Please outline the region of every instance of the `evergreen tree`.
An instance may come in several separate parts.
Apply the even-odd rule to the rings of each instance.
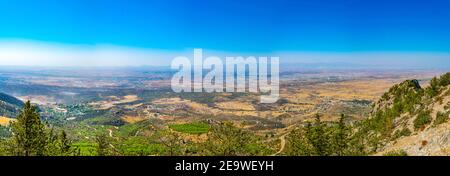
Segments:
[[[329,143],[328,145],[329,139],[328,141],[325,127],[326,128],[325,124],[320,120],[320,115],[316,113],[314,125],[312,128],[312,130],[310,130],[307,132],[309,141],[310,141],[313,146],[315,150],[316,155],[320,156],[324,156],[328,155],[328,151]]]
[[[221,156],[236,156],[257,155],[261,155],[268,150],[261,145],[258,139],[253,135],[241,129],[236,127],[230,122],[226,122],[213,126],[208,134],[208,140],[204,144],[206,155]]]
[[[336,155],[340,156],[344,156],[346,154],[346,150],[348,146],[349,140],[348,141],[349,136],[349,132],[347,127],[345,124],[345,115],[343,114],[342,113],[338,123],[336,131],[334,135],[334,146]]]
[[[311,128],[311,123],[307,123],[305,128],[298,128],[292,131],[287,137],[288,144],[287,147],[286,154],[289,156],[310,156],[315,155],[315,151],[314,148],[309,141],[306,134]]]
[[[60,152],[62,155],[66,155],[70,154],[71,150],[71,142],[68,138],[66,133],[63,129],[58,137],[58,145],[59,143],[58,147],[60,151]]]
[[[97,136],[96,135],[96,139],[95,137],[97,144],[97,155],[100,156],[105,156],[109,155],[109,143],[107,138],[105,134],[101,134]]]
[[[300,127],[294,130],[289,134],[287,139],[288,143],[286,153],[291,156],[333,156],[356,155],[365,155],[364,149],[364,145],[358,136],[352,135],[352,126],[347,126],[345,123],[345,115],[341,115],[339,122],[327,124],[320,120],[320,115],[316,115],[314,123],[307,123],[304,127]]]
[[[14,155],[23,156],[40,156],[45,155],[48,137],[46,132],[45,125],[41,121],[39,113],[37,111],[36,107],[31,105],[31,104],[28,100],[21,111],[17,117],[17,121],[12,124],[13,141],[12,142],[15,147],[11,147],[11,151]]]
[[[168,130],[170,131],[164,131],[161,136],[159,140],[159,142],[163,144],[167,149],[167,155],[171,156],[175,156],[183,154],[182,150],[184,143],[184,142],[180,135],[175,132]]]

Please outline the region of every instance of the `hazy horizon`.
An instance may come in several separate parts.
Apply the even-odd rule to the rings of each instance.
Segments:
[[[206,2],[189,2],[178,0],[142,2],[133,0],[128,2],[97,0],[91,1],[69,0],[57,3],[47,0],[39,1],[18,0],[0,3],[0,14],[6,21],[0,24],[0,65],[21,66],[63,66],[67,67],[80,66],[98,67],[102,66],[169,66],[172,59],[177,56],[186,56],[192,58],[194,48],[203,49],[205,57],[209,55],[222,57],[229,56],[269,56],[280,57],[281,64],[332,64],[369,67],[406,68],[431,68],[450,69],[450,13],[448,13],[449,2],[440,0],[430,2],[375,1],[358,1],[348,0],[339,2],[326,0],[318,2],[284,1],[248,1],[237,3],[213,0]]]
[[[193,49],[189,49],[177,51],[147,49],[143,48],[132,48],[123,46],[103,45],[96,45],[92,46],[84,45],[76,45],[58,44],[46,42],[28,41],[0,41],[0,66],[7,66],[49,67],[139,67],[143,66],[162,67],[169,67],[172,59],[179,56],[193,57]],[[450,69],[450,53],[439,52],[435,53],[431,52],[327,52],[304,52],[298,51],[247,53],[216,51],[204,49],[204,58],[211,56],[217,56],[224,58],[227,56],[241,56],[245,57],[252,56],[258,57],[263,56],[271,56],[280,57],[280,65],[293,65],[335,64],[339,64],[339,67],[345,67],[345,63],[350,67],[355,66],[373,68],[401,68],[446,69]]]

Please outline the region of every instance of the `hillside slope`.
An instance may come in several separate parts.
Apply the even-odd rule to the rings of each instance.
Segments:
[[[0,116],[13,117],[15,117],[24,103],[20,100],[12,96],[2,93],[0,93]]]
[[[409,155],[450,155],[450,83],[450,73],[446,73],[440,77],[432,79],[428,87],[422,88],[417,80],[407,80],[400,84],[394,86],[374,105],[370,124],[381,141],[382,145],[375,150],[378,155],[383,155],[389,152],[396,152],[400,151],[405,152]]]

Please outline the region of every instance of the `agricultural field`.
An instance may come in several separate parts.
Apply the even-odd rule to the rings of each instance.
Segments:
[[[210,129],[210,127],[208,124],[200,122],[192,122],[194,123],[180,124],[171,124],[170,123],[169,128],[173,130],[181,133],[194,134],[203,134],[207,133]]]
[[[209,155],[215,152],[212,147],[205,144],[213,142],[214,137],[221,138],[216,133],[222,130],[230,130],[244,139],[250,141],[251,145],[244,147],[246,151],[238,151],[253,155],[261,155],[258,151],[265,155],[280,154],[279,150],[284,144],[286,136],[295,126],[313,121],[316,114],[320,114],[323,121],[332,123],[337,121],[342,113],[346,115],[349,124],[369,117],[372,104],[395,84],[411,78],[417,78],[422,84],[427,85],[432,76],[440,74],[440,71],[411,71],[407,72],[363,71],[344,72],[339,70],[282,73],[279,102],[271,104],[260,104],[259,99],[260,95],[253,93],[173,93],[167,83],[171,72],[163,72],[160,77],[147,77],[153,73],[140,70],[124,70],[112,73],[88,71],[79,74],[61,70],[57,72],[49,71],[44,74],[36,74],[31,78],[20,72],[11,72],[7,79],[0,79],[4,86],[0,86],[0,91],[13,95],[24,101],[30,100],[37,107],[42,120],[46,122],[50,128],[57,132],[63,130],[67,133],[79,155],[98,155],[99,140],[108,143],[109,155]],[[14,119],[0,116],[1,133],[4,137],[10,135],[5,126]],[[232,123],[233,128],[225,129],[221,128],[222,123]]]
[[[0,116],[0,125],[2,126],[6,126],[11,125],[9,124],[15,121],[15,119],[6,117]]]

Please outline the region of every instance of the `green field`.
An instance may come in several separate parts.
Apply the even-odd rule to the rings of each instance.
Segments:
[[[193,122],[195,123],[179,124],[173,124],[169,125],[170,128],[178,132],[192,134],[203,134],[208,132],[210,128],[210,127],[208,124],[200,122]]]

